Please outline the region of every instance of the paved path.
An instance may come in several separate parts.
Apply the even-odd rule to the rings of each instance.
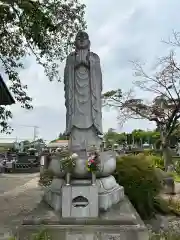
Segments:
[[[0,174],[0,195],[4,193],[5,192],[9,191],[26,183],[30,180],[33,179],[33,178],[38,176],[38,174],[37,173],[33,174],[35,173],[31,174]]]
[[[39,174],[4,174],[0,176],[0,240],[5,239],[4,233],[8,233],[10,229],[13,229],[21,223],[21,222],[28,213],[29,212],[36,207],[37,203],[40,202],[42,196],[42,192],[38,185]]]

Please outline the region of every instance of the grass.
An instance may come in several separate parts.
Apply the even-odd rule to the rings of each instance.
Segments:
[[[174,173],[174,178],[175,182],[176,182],[180,183],[180,175],[179,175],[176,173]]]
[[[170,175],[174,177],[174,181],[178,183],[180,183],[180,174],[178,174],[178,173],[174,171],[175,172],[170,173],[172,174]]]
[[[168,205],[169,207],[172,211],[173,212],[178,215],[179,214],[180,216],[180,199],[173,199],[173,198],[171,195],[168,200]]]
[[[160,231],[158,233],[150,232],[150,239],[148,240],[180,240],[180,233],[179,228],[180,230],[180,224],[178,218],[177,219],[177,223],[176,220],[169,223],[169,229],[165,231],[166,230],[160,229]],[[178,199],[174,199],[171,195],[168,199],[164,199],[160,198],[158,202],[159,202],[162,211],[161,214],[165,216],[170,216],[168,215],[174,216],[172,215],[179,217],[180,215],[180,200]]]
[[[180,235],[175,233],[174,232],[172,229],[171,231],[165,232],[161,231],[161,232],[157,234],[158,233],[151,233],[150,240],[180,240]]]
[[[33,240],[52,240],[52,238],[46,230],[44,229],[45,230],[40,230],[40,231],[34,234],[33,233],[30,239]],[[11,237],[7,240],[17,240],[17,237]],[[29,239],[28,237],[27,239]]]

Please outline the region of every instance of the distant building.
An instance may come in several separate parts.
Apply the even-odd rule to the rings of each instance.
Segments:
[[[3,138],[1,139],[0,140],[0,151],[4,151],[2,150],[6,151],[8,149],[15,149],[16,147],[16,145],[17,143],[15,139],[7,139]]]
[[[53,142],[51,142],[48,144],[47,145],[48,148],[51,149],[59,148],[63,147],[67,147],[68,145],[68,140],[57,140]]]

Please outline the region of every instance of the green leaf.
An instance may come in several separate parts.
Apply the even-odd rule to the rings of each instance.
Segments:
[[[59,0],[52,1],[46,0],[42,1],[18,0],[0,0],[0,35],[1,39],[0,44],[0,66],[3,71],[8,77],[11,83],[10,89],[15,99],[24,108],[29,109],[33,108],[31,103],[32,99],[28,94],[28,88],[22,84],[19,74],[20,70],[24,68],[24,59],[30,55],[34,55],[36,57],[37,63],[43,66],[46,75],[50,81],[55,80],[59,81],[61,77],[59,74],[59,68],[62,62],[70,51],[76,34],[79,29],[86,29],[86,24],[84,20],[85,9],[85,5],[78,1],[73,1],[69,0],[65,1]],[[2,128],[2,131],[6,131],[9,127],[8,122],[7,124],[8,116],[4,117],[6,110],[4,109],[0,116],[0,124]]]

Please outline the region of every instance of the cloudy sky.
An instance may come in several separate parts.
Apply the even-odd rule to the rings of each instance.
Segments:
[[[91,42],[91,49],[100,55],[103,75],[103,87],[105,91],[117,88],[121,88],[125,90],[129,89],[132,85],[133,78],[132,66],[129,60],[139,59],[148,63],[152,63],[158,57],[166,53],[168,46],[160,41],[168,38],[171,34],[173,29],[180,31],[180,16],[179,12],[180,6],[180,1],[176,0],[128,0],[124,1],[120,0],[84,0],[87,6],[86,13],[86,18],[88,26],[88,31]],[[37,134],[47,140],[55,139],[58,136],[59,132],[63,132],[65,128],[65,113],[64,100],[63,83],[57,83],[55,82],[49,83],[44,74],[43,69],[36,64],[33,60],[29,60],[26,65],[26,69],[21,72],[21,78],[29,87],[29,95],[33,97],[34,110],[28,112],[22,109],[17,105],[11,107],[14,114],[12,125],[15,130],[10,137],[27,138],[33,138],[33,129],[31,126],[35,125],[39,127]],[[116,119],[117,115],[116,111],[103,110],[103,127],[105,132],[109,128],[115,128],[119,131],[130,131],[135,128],[147,129],[148,128],[153,128],[153,125],[145,121],[137,121],[133,120],[129,121],[121,128],[119,127]],[[143,93],[137,92],[137,96]]]

